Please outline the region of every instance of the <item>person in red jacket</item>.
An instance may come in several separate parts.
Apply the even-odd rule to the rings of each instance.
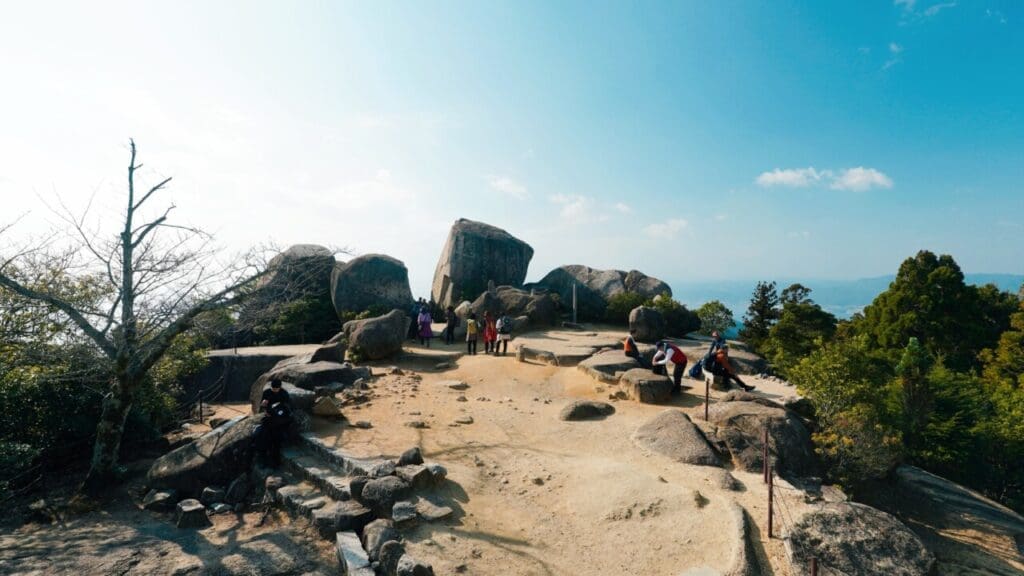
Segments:
[[[674,344],[664,341],[660,341],[657,345],[657,349],[652,364],[655,366],[666,366],[670,362],[674,364],[673,375],[673,383],[674,381],[673,393],[680,392],[683,387],[681,383],[687,362],[687,358],[684,352]]]
[[[493,347],[495,352],[497,348],[497,336],[496,321],[489,311],[484,311],[484,328],[483,332],[485,347],[485,354],[491,352]]]

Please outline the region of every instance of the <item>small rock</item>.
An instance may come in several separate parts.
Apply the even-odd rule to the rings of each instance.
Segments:
[[[371,560],[375,561],[379,559],[381,548],[385,542],[392,541],[396,541],[400,539],[400,535],[395,528],[395,524],[391,520],[383,519],[378,519],[367,524],[362,533],[362,544],[368,555]]]
[[[368,429],[372,428],[372,424],[369,421],[361,420],[353,423],[353,427],[361,429]]]
[[[169,490],[150,490],[143,499],[142,507],[147,510],[158,511],[168,511],[174,508],[177,498],[177,492],[173,489]]]
[[[224,488],[213,486],[209,486],[204,488],[199,499],[202,504],[208,506],[218,502],[224,502],[226,494]]]
[[[354,574],[358,574],[362,571],[367,571],[370,567],[370,560],[355,532],[349,531],[344,532],[337,532],[335,536],[335,550],[341,570],[341,574],[347,575]]]
[[[531,479],[532,483],[539,486],[544,484],[544,480],[540,477],[535,477]]]
[[[435,463],[426,464],[427,469],[431,475],[434,485],[440,485],[445,481],[447,474],[447,469],[442,465]]]
[[[227,513],[233,511],[233,507],[229,504],[221,502],[213,504],[210,509],[210,514],[220,514]]]
[[[462,416],[455,419],[455,423],[460,424],[468,425],[474,423],[474,419],[470,416]]]
[[[465,395],[459,395],[456,399],[457,402],[467,402],[468,400]]]
[[[380,573],[387,575],[395,574],[397,569],[398,563],[401,557],[405,555],[405,549],[403,544],[396,540],[391,540],[383,543],[380,548],[379,553]]]
[[[411,411],[407,413],[407,415],[416,416],[422,415],[420,411]]]
[[[460,391],[468,389],[469,385],[465,382],[456,380],[446,380],[439,382],[439,385],[444,386],[450,389]]]
[[[395,503],[392,510],[392,518],[396,526],[401,527],[408,527],[414,525],[417,519],[417,510],[415,505],[410,501],[400,501]]]
[[[423,429],[428,428],[428,425],[424,422],[420,420],[413,420],[405,422],[405,426],[412,428],[419,429]]]
[[[425,520],[429,522],[437,521],[445,518],[449,516],[453,513],[453,508],[446,506],[438,506],[425,499],[421,499],[416,504],[416,512]]]
[[[205,507],[198,500],[192,499],[187,499],[178,502],[176,509],[176,526],[179,528],[203,528],[211,525],[207,516]]]
[[[705,497],[698,490],[694,490],[692,494],[694,502],[698,508],[702,508],[706,506],[710,501]]]
[[[396,576],[435,576],[431,566],[415,559],[406,554],[400,558],[395,572]]]
[[[418,447],[413,447],[402,453],[397,463],[398,466],[414,465],[423,464],[424,461],[422,455],[421,449]]]
[[[370,478],[381,478],[387,476],[395,475],[396,466],[393,461],[387,460],[373,467],[373,468],[370,472]]]
[[[353,499],[361,500],[362,492],[365,486],[370,479],[368,476],[356,476],[350,480],[349,485],[350,494]]]
[[[407,465],[396,468],[396,475],[414,488],[421,488],[426,487],[433,483],[433,476],[426,466],[420,465]]]

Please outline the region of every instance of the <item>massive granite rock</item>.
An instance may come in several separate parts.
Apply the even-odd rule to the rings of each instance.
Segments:
[[[528,291],[507,286],[499,286],[493,292],[485,290],[466,310],[464,319],[471,312],[476,314],[478,320],[482,320],[485,310],[496,316],[506,314],[514,318],[525,316],[529,319],[530,325],[539,326],[549,326],[557,324],[559,317],[558,308],[553,298],[548,294],[532,294]]]
[[[281,361],[270,370],[262,375],[251,385],[249,397],[253,413],[259,413],[262,394],[273,379],[279,379],[284,383],[302,391],[292,400],[295,409],[311,412],[316,397],[333,393],[352,386],[357,380],[371,378],[371,370],[367,367],[357,367],[351,364],[319,359],[323,350],[340,349],[340,343],[325,346],[311,353],[298,355]],[[286,388],[293,396],[293,388]]]
[[[198,497],[203,488],[210,485],[226,485],[249,469],[253,453],[252,443],[253,429],[262,420],[261,416],[246,416],[233,419],[199,438],[160,457],[152,465],[147,475],[147,487],[159,490],[173,489],[184,496]]]
[[[688,464],[711,466],[721,466],[718,457],[701,432],[685,413],[678,410],[669,409],[662,412],[636,430],[633,436],[634,442],[641,447],[664,455],[676,461]]]
[[[639,293],[645,297],[652,298],[663,293],[672,294],[670,287],[664,282],[635,270],[624,272],[620,270],[598,270],[582,265],[566,265],[552,270],[536,284],[558,294],[567,307],[571,306],[573,284],[577,286],[577,302],[578,318],[582,320],[603,320],[609,298],[627,291]]]
[[[638,306],[631,311],[629,315],[629,331],[638,342],[653,343],[665,337],[666,331],[666,322],[664,317],[657,309],[645,306]]]
[[[407,333],[409,324],[412,320],[400,310],[396,309],[387,314],[373,318],[346,322],[343,326],[341,335],[347,342],[349,349],[357,353],[367,360],[375,360],[389,357],[401,352],[402,344]]]
[[[768,434],[769,462],[779,475],[788,478],[805,478],[819,476],[819,470],[809,431],[799,416],[785,409],[748,401],[724,401],[711,405],[709,412],[709,421],[716,426],[715,437],[724,444],[739,469],[749,472],[761,472],[763,461],[764,434],[767,426]]]
[[[308,244],[298,244],[290,247],[273,258],[268,265],[267,273],[257,281],[254,293],[244,303],[239,313],[239,326],[251,326],[276,317],[284,305],[311,296],[326,296],[330,290],[331,276],[335,263],[333,252],[323,246]]]
[[[862,504],[847,502],[825,504],[820,508],[803,516],[793,528],[788,548],[793,566],[800,570],[805,569],[812,557],[818,558],[821,574],[842,574],[846,576],[871,576],[883,574],[894,576],[925,576],[933,573],[935,558],[913,532],[891,515]]]
[[[367,254],[353,259],[347,262],[335,264],[331,278],[331,295],[334,306],[339,315],[345,312],[360,312],[373,308],[406,310],[413,300],[408,277],[408,270],[402,262],[389,256],[376,254]]]
[[[533,255],[532,247],[503,230],[487,224],[459,218],[452,227],[436,268],[431,292],[433,300],[442,306],[455,305],[462,301],[480,294],[486,290],[489,282],[499,285],[521,286],[526,276],[529,263]]]

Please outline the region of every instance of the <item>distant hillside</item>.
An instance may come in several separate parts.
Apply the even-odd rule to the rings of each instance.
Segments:
[[[812,289],[811,297],[825,309],[841,318],[847,318],[867,305],[893,281],[894,275],[849,280],[777,279],[779,290],[797,281]],[[670,282],[676,299],[693,309],[710,300],[719,300],[732,310],[737,320],[740,320],[747,307],[756,282],[752,280],[728,280],[724,281],[692,282],[680,281]],[[1024,282],[1024,275],[979,273],[966,275],[967,283],[978,285],[994,284],[1002,290],[1016,293]]]

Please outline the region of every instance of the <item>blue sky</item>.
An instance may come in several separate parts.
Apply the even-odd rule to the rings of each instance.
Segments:
[[[135,137],[151,179],[171,174],[179,218],[207,227],[229,251],[271,239],[283,244],[311,242],[391,254],[406,262],[416,294],[425,294],[448,228],[460,216],[504,227],[535,246],[531,280],[564,263],[639,269],[671,281],[782,277],[851,278],[893,273],[901,260],[922,248],[953,254],[966,271],[1021,273],[1024,251],[1024,6],[1014,1],[879,2],[474,3],[196,2],[70,3],[35,2],[6,7],[0,22],[0,184],[5,220],[30,212],[12,234],[36,233],[51,222],[36,195],[82,206],[94,191],[113,216],[123,183],[127,138]]]

